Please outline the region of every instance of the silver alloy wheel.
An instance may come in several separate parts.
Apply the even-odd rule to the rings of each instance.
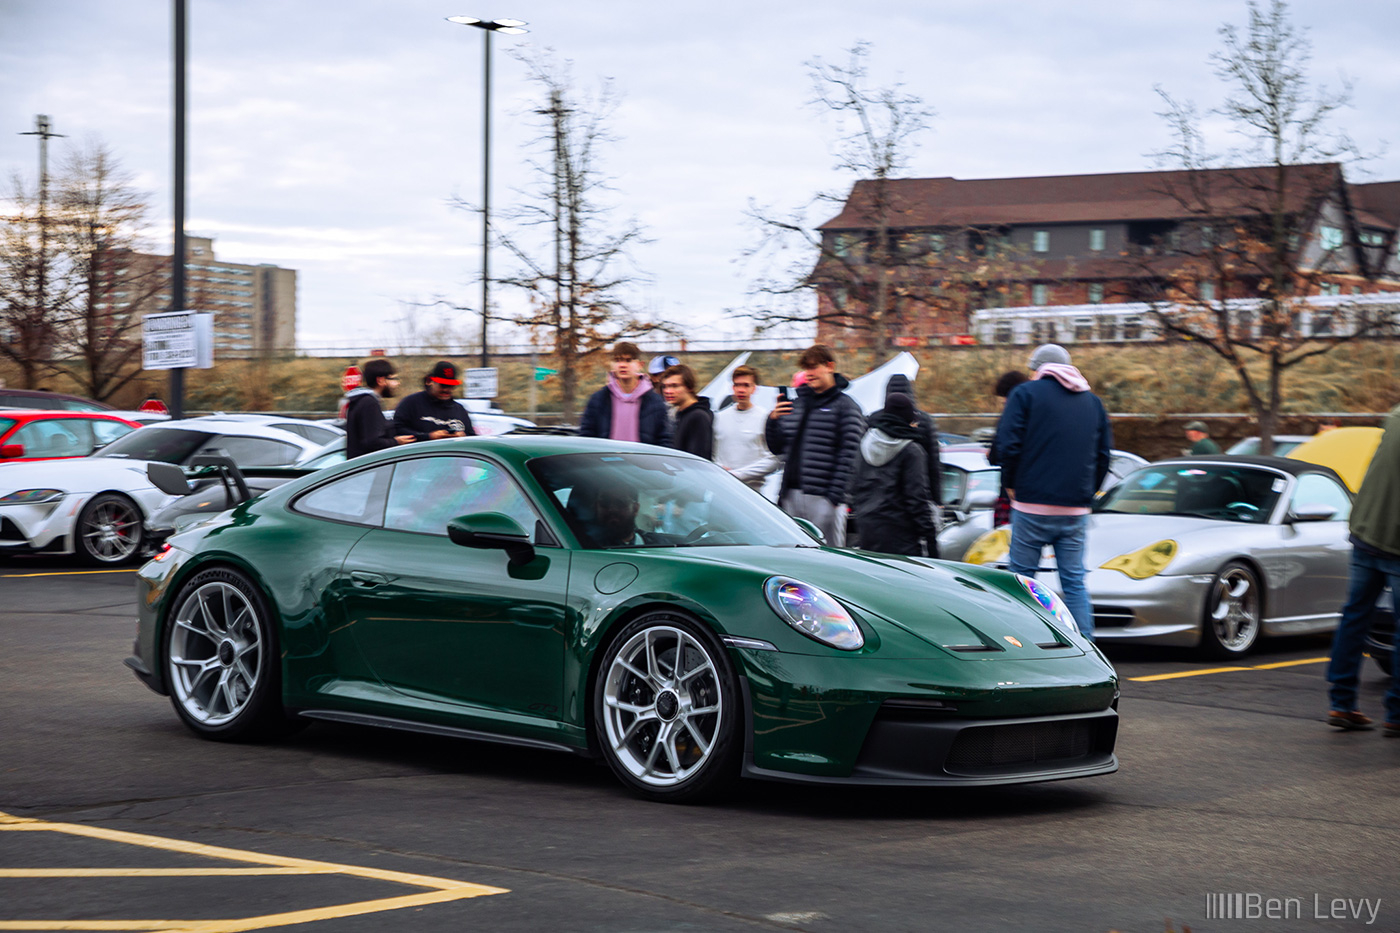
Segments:
[[[1233,653],[1241,653],[1247,650],[1257,638],[1260,626],[1260,605],[1258,585],[1253,575],[1244,567],[1235,565],[1226,568],[1213,584],[1208,622],[1212,626],[1215,638],[1223,648]]]
[[[616,653],[607,672],[603,693],[605,734],[617,761],[638,781],[654,787],[676,786],[696,774],[712,756],[726,716],[716,663],[703,644],[680,628],[658,624],[635,633]]]
[[[183,710],[193,719],[206,726],[217,726],[230,722],[246,709],[262,674],[265,661],[263,640],[256,608],[241,590],[226,581],[212,581],[197,588],[187,596],[171,618],[172,630],[169,645],[169,669],[174,693]]]
[[[118,563],[131,557],[140,545],[142,529],[142,516],[134,504],[120,496],[108,495],[93,501],[81,517],[78,532],[82,539],[84,550],[95,560],[105,563]]]

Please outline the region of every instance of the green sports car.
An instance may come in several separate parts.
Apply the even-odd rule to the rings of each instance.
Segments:
[[[815,533],[710,462],[657,447],[572,437],[510,436],[423,443],[372,454],[304,476],[175,535],[138,574],[139,635],[127,664],[200,736],[242,741],[276,736],[311,720],[332,720],[601,756],[626,786],[651,799],[686,800],[710,795],[738,777],[884,785],[982,785],[1085,777],[1116,771],[1117,682],[1113,667],[1077,630],[1059,597],[1033,580],[982,567],[823,547]]]

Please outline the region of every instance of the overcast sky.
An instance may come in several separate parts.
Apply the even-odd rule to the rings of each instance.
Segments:
[[[739,260],[756,236],[743,217],[750,199],[790,211],[819,191],[849,189],[830,152],[836,125],[805,104],[813,93],[804,63],[816,57],[841,63],[854,40],[870,40],[873,84],[903,83],[938,112],[911,165],[910,176],[1002,177],[1146,170],[1167,140],[1154,84],[1207,109],[1223,96],[1207,62],[1222,22],[1245,23],[1245,3],[1223,0],[1010,0],[1001,4],[908,0],[862,5],[830,0],[689,4],[493,0],[495,6],[431,0],[190,0],[188,233],[213,237],[220,259],[294,267],[299,273],[299,340],[304,346],[390,346],[404,302],[446,299],[475,308],[479,298],[480,219],[447,203],[454,194],[479,203],[482,160],[482,33],[443,20],[456,14],[528,20],[529,35],[493,38],[493,211],[508,206],[530,181],[524,165],[540,93],[510,49],[556,50],[585,92],[610,77],[622,98],[602,160],[615,185],[616,217],[640,219],[653,242],[635,249],[636,265],[651,278],[636,294],[640,308],[682,325],[692,338],[741,337],[749,326],[728,312],[752,306],[745,289],[760,270]],[[169,250],[172,156],[172,3],[168,0],[0,0],[0,171],[35,178],[34,116],[48,113],[57,132],[51,165],[66,144],[94,137],[112,148],[155,207],[152,246]],[[1400,180],[1400,4],[1390,0],[1296,0],[1293,20],[1310,31],[1314,82],[1355,81],[1354,105],[1338,121],[1374,158],[1352,180]],[[492,253],[493,272],[509,268],[500,250]],[[459,329],[474,334],[477,323],[459,313]]]

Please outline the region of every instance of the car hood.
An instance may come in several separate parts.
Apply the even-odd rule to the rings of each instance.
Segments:
[[[786,576],[818,587],[862,614],[875,616],[958,658],[969,660],[1008,659],[1045,659],[1048,653],[1040,645],[1058,641],[1072,642],[1072,647],[1056,649],[1054,657],[1078,656],[1085,653],[1077,640],[1063,635],[1062,629],[1017,595],[1020,586],[1010,574],[958,563],[922,560],[835,549],[793,548],[717,547],[682,551],[684,558],[727,564],[753,571],[757,551],[762,549],[761,568],[769,575]],[[954,651],[949,646],[967,647],[985,645],[988,651]]]
[[[1123,513],[1097,513],[1089,518],[1084,560],[1086,567],[1094,568],[1117,556],[1130,553],[1164,539],[1172,539],[1184,548],[1189,543],[1199,546],[1202,541],[1217,542],[1227,538],[1232,541],[1239,535],[1269,526],[1185,516],[1159,516]]]
[[[0,466],[0,496],[20,490],[36,488],[57,488],[69,493],[83,493],[113,487],[131,490],[153,486],[146,475],[147,461],[114,458],[80,458],[29,463],[13,463]]]

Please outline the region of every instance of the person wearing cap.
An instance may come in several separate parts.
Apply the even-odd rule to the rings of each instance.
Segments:
[[[453,397],[456,388],[462,385],[458,368],[449,361],[440,361],[434,365],[425,378],[425,388],[404,398],[395,409],[393,430],[396,435],[411,435],[416,442],[453,437],[473,436],[475,432],[467,409]]]
[[[914,556],[936,556],[937,524],[929,507],[930,493],[927,455],[921,437],[923,430],[910,395],[896,392],[887,395],[885,408],[871,416],[869,429],[862,436],[847,492],[861,547],[866,550]]]
[[[1064,600],[1082,635],[1092,638],[1094,627],[1091,601],[1084,582],[1083,559],[1090,506],[1109,469],[1112,434],[1106,410],[1063,347],[1049,343],[1036,348],[1029,359],[1030,380],[1015,387],[1008,395],[994,443],[1001,466],[1003,483],[1011,501],[1012,528],[1008,570],[1030,577],[1035,577],[1044,545],[1053,547]]]
[[[583,436],[670,446],[671,425],[665,404],[658,391],[653,391],[650,381],[643,379],[639,348],[633,343],[624,341],[616,343],[612,350],[611,371],[606,385],[590,396],[581,419],[578,433]]]
[[[1187,454],[1194,456],[1221,454],[1221,449],[1209,436],[1208,427],[1203,421],[1195,420],[1186,424],[1184,429],[1186,438],[1193,443]]]
[[[395,367],[386,358],[376,357],[363,365],[361,385],[346,394],[344,401],[347,459],[402,444],[412,443],[415,438],[410,435],[395,435],[381,408],[380,400],[392,398],[399,383]]]
[[[665,371],[672,367],[681,365],[681,361],[678,357],[668,354],[663,354],[652,358],[647,367],[647,375],[654,391],[658,394],[662,394],[662,382]]]

